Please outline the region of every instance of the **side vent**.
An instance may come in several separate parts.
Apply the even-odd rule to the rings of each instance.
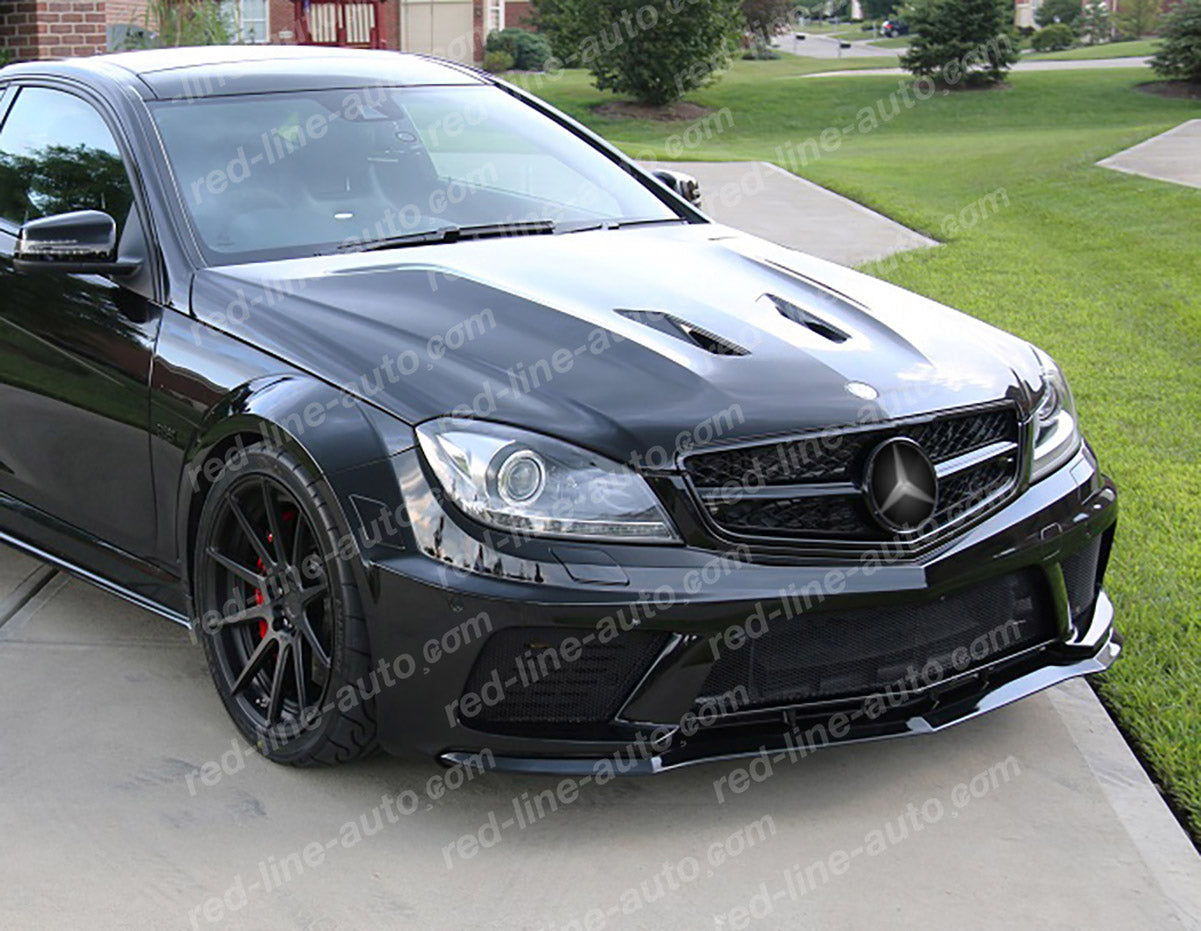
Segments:
[[[616,312],[627,318],[694,345],[714,355],[731,356],[744,356],[749,354],[748,350],[732,342],[709,331],[666,313],[655,311],[618,309]]]
[[[805,327],[816,334],[834,343],[842,343],[848,339],[849,335],[826,321],[782,298],[771,294],[765,294],[763,297],[770,301],[781,315],[788,319]]]

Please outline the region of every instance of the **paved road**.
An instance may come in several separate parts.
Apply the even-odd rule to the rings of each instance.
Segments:
[[[1149,65],[1150,57],[1133,57],[1093,60],[1045,61],[1018,61],[1011,70],[1021,72],[1064,71],[1076,70],[1141,68]],[[803,75],[788,76],[800,78],[819,78],[853,76],[903,76],[909,73],[900,68],[881,68],[877,69],[851,69],[840,71],[819,72]]]
[[[802,56],[823,59],[874,57],[896,58],[900,50],[883,48],[869,44],[873,37],[850,41],[850,48],[843,48],[843,41],[807,32],[801,28],[778,36],[773,41],[772,46],[783,51]]]
[[[1172,129],[1097,163],[1102,166],[1123,172],[1197,188],[1201,188],[1201,118],[1187,121]]]

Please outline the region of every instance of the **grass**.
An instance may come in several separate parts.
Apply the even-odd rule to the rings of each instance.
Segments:
[[[1141,57],[1153,55],[1159,47],[1159,39],[1142,39],[1129,41],[1108,43],[1099,45],[1085,46],[1062,51],[1037,53],[1033,52],[1022,55],[1022,60],[1091,60],[1130,57]]]
[[[905,111],[870,134],[846,136],[838,150],[795,170],[802,175],[947,242],[943,246],[865,269],[987,320],[1042,345],[1059,360],[1072,380],[1086,433],[1120,488],[1122,515],[1107,584],[1127,643],[1123,658],[1098,683],[1103,696],[1150,763],[1158,779],[1201,839],[1201,456],[1201,316],[1196,297],[1201,289],[1201,191],[1096,168],[1095,161],[1191,118],[1201,117],[1201,103],[1148,96],[1134,90],[1146,75],[1102,70],[1011,74],[1009,90],[938,95]],[[719,83],[691,98],[715,108],[731,108],[733,127],[703,140],[687,157],[700,160],[775,159],[777,146],[818,136],[825,127],[839,127],[898,88],[895,76],[795,79],[799,72],[862,64],[789,60],[738,63]],[[594,117],[590,106],[605,99],[578,73],[544,89],[545,95],[638,157],[665,156],[664,139],[680,127]],[[977,224],[949,232],[945,220],[1002,188],[1010,205]]]

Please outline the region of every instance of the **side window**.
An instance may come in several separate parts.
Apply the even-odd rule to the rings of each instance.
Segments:
[[[32,219],[83,209],[99,209],[111,215],[122,229],[133,205],[132,189],[117,144],[99,112],[82,99],[65,92],[37,87],[22,89],[0,131],[0,217],[18,225]]]

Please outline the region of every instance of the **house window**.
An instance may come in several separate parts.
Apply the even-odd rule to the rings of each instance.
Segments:
[[[487,4],[488,22],[488,32],[497,31],[501,30],[505,28],[505,12],[504,8],[505,0],[488,0]]]
[[[270,39],[268,12],[268,0],[223,0],[229,10],[239,41],[245,43],[267,43]]]

